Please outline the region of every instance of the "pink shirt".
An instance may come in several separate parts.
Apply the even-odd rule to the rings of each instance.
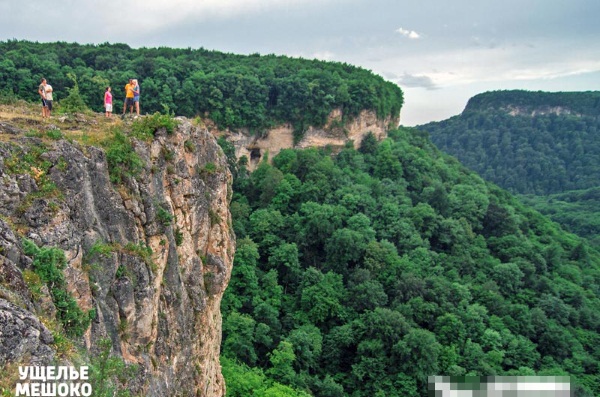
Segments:
[[[112,104],[112,94],[110,92],[106,91],[105,94],[105,104]]]

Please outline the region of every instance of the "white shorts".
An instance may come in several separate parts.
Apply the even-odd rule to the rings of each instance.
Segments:
[[[112,112],[112,104],[107,104],[105,105],[106,109],[106,112]]]

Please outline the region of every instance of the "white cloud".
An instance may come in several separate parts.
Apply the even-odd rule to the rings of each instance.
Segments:
[[[415,31],[413,30],[408,30],[401,27],[397,29],[396,32],[410,39],[417,39],[421,38],[421,35]]]
[[[309,56],[309,58],[320,59],[318,60],[328,61],[332,61],[336,59],[336,54],[330,51],[325,50],[325,51],[316,52],[311,55],[313,56]]]

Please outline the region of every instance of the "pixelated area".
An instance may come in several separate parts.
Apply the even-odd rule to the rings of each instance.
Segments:
[[[431,376],[428,380],[428,395],[431,397],[568,397],[573,396],[571,390],[570,377],[566,376],[462,376],[458,377],[442,376]]]

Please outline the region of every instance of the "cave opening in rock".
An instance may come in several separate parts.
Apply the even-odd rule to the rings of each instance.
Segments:
[[[260,160],[261,156],[261,152],[260,148],[253,148],[251,149],[250,150],[250,160],[254,162],[256,162]]]

